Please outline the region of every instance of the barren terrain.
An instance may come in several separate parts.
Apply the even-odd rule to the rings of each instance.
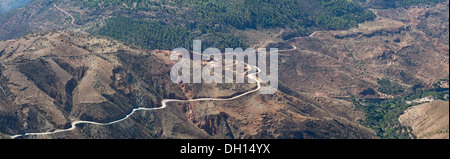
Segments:
[[[118,7],[107,6],[96,9],[83,8],[74,1],[59,3],[43,0],[36,0],[27,8],[21,8],[0,15],[0,47],[0,139],[18,135],[22,138],[230,138],[236,139],[256,138],[373,138],[374,131],[359,124],[365,119],[364,113],[350,101],[355,98],[369,98],[382,99],[396,97],[378,91],[378,79],[385,78],[401,85],[404,90],[414,87],[428,89],[440,82],[448,88],[449,68],[449,47],[448,2],[427,6],[415,6],[404,8],[371,8],[378,18],[346,30],[319,30],[308,36],[283,39],[283,34],[292,31],[286,28],[256,29],[228,29],[230,33],[244,38],[250,47],[279,48],[279,89],[275,94],[265,95],[250,93],[232,100],[218,101],[171,102],[163,109],[154,109],[130,113],[137,108],[161,108],[163,99],[185,100],[203,98],[229,98],[254,89],[257,84],[174,84],[170,79],[170,70],[176,61],[169,60],[170,50],[150,50],[108,38],[87,33],[103,26],[108,18],[126,13],[134,18],[149,20],[160,19],[167,21],[180,19],[167,11],[130,11],[126,5]],[[448,102],[437,101],[410,108],[400,119],[401,123],[412,128],[414,134],[420,138],[448,138]],[[28,133],[37,133],[56,132],[46,134],[22,135]],[[75,121],[92,121],[74,125]],[[369,94],[364,94],[364,90],[374,90]],[[107,125],[91,124],[95,123],[113,123]],[[186,11],[184,7],[179,12]]]
[[[419,105],[412,107],[405,112],[399,119],[402,125],[411,126],[413,131],[414,135],[421,139],[449,139],[449,101],[435,101],[433,102]]]
[[[5,93],[0,95],[3,101],[0,105],[1,129],[4,134],[14,135],[26,133],[48,132],[70,128],[71,123],[79,120],[105,123],[123,118],[135,108],[160,108],[162,99],[192,99],[210,97],[227,97],[239,93],[254,89],[255,84],[211,84],[207,85],[191,84],[175,84],[171,82],[168,73],[175,62],[170,60],[167,51],[154,51],[137,48],[106,38],[84,34],[61,31],[59,32],[46,32],[31,34],[18,39],[0,42],[1,50],[1,85]],[[261,95],[253,93],[234,100],[223,101],[173,102],[165,109],[150,111],[139,111],[123,121],[106,126],[89,124],[77,124],[75,130],[46,135],[29,135],[24,138],[372,138],[370,130],[358,124],[357,120],[365,118],[352,103],[330,98],[318,98],[305,94],[301,94],[284,87],[274,95]]]
[[[281,82],[292,87],[301,92],[315,92],[318,96],[341,97],[347,97],[351,95],[361,96],[360,93],[367,88],[377,89],[377,78],[388,78],[397,82],[407,88],[418,84],[424,86],[429,87],[441,79],[448,79],[449,75],[448,32],[448,2],[427,8],[420,8],[412,7],[408,9],[401,8],[382,10],[375,10],[378,15],[377,20],[360,24],[358,28],[341,31],[317,31],[308,37],[293,38],[289,41],[299,48],[294,51],[282,53],[280,69]],[[378,92],[370,98],[385,98],[390,96]],[[395,14],[391,12],[401,12],[399,10],[412,14]],[[419,24],[415,20],[421,21]]]

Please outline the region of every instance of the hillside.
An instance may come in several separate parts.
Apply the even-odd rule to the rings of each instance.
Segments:
[[[346,29],[357,26],[358,23],[374,19],[374,15],[371,11],[363,9],[355,3],[344,0],[322,0],[318,1],[312,0],[301,1],[297,0],[268,1],[264,0],[258,1],[243,0],[223,1],[209,1],[205,0],[187,1],[178,0],[172,1],[150,1],[96,0],[91,1],[81,0],[34,0],[28,9],[20,9],[10,13],[0,15],[0,29],[9,31],[0,36],[0,40],[13,39],[33,31],[68,29],[87,31],[94,34],[106,35],[126,42],[145,47],[169,50],[179,47],[191,47],[192,38],[201,39],[207,42],[204,47],[216,46],[218,43],[224,47],[244,47],[246,38],[235,34],[235,30],[255,29],[284,28],[288,30],[284,36],[288,38],[293,36],[308,35],[316,30],[331,29]],[[184,37],[170,38],[173,33],[163,30],[159,27],[149,27],[143,24],[141,30],[134,30],[135,25],[120,25],[128,20],[122,18],[119,22],[115,17],[119,16],[128,18],[132,21],[137,20],[141,23],[161,23],[168,27],[182,27],[188,36]],[[166,39],[152,39],[153,41],[166,44],[168,46],[160,46],[144,41],[139,37],[130,37],[124,38],[124,35],[131,35],[145,33],[141,31],[154,32],[163,32],[164,37],[170,37]]]
[[[420,139],[449,139],[449,101],[435,101],[433,102],[419,105],[412,107],[405,111],[405,112],[399,119],[402,125],[408,126],[412,127],[413,132],[415,136],[416,136]]]
[[[449,66],[449,0],[443,0],[351,0],[229,0],[225,1],[197,0],[134,0],[33,0],[25,7],[11,10],[0,14],[0,49],[0,134],[20,138],[268,138],[393,138],[430,137],[445,130],[445,124],[431,114],[448,115],[448,111],[434,112],[426,106],[410,108],[399,122],[399,116],[410,107],[405,101],[429,96],[442,100],[448,100]],[[193,39],[201,39],[203,48],[216,47],[222,50],[227,47],[279,48],[279,89],[275,94],[267,95],[252,93],[233,100],[220,101],[206,100],[189,102],[181,101],[167,103],[167,107],[162,108],[164,99],[229,98],[257,88],[257,84],[174,84],[170,79],[169,71],[176,61],[170,60],[169,55],[172,49],[180,47],[191,49]],[[428,125],[429,121],[438,121],[444,125]],[[26,133],[44,133],[39,135]]]
[[[0,133],[11,135],[40,132],[49,132],[70,128],[72,122],[83,120],[102,123],[106,123],[121,119],[131,113],[134,108],[160,108],[162,99],[193,99],[203,97],[226,97],[255,88],[255,84],[234,84],[230,85],[218,84],[175,84],[171,82],[168,72],[175,61],[170,60],[167,51],[152,51],[129,46],[112,39],[71,32],[62,31],[58,32],[46,32],[31,34],[18,39],[0,42],[1,56],[0,85],[3,91],[0,95]],[[136,111],[123,121],[106,125],[80,124],[73,130],[54,134],[21,136],[20,138],[372,138],[371,132],[357,123],[358,119],[364,118],[363,114],[350,102],[328,98],[317,98],[295,92],[285,87],[274,95],[251,94],[238,99],[229,101],[173,102],[165,109],[150,111]]]
[[[449,49],[448,40],[443,39],[448,36],[449,31],[448,24],[448,2],[427,8],[419,7],[374,10],[378,16],[376,20],[360,24],[358,28],[338,31],[317,31],[307,37],[292,38],[289,42],[299,49],[281,53],[280,73],[281,81],[297,90],[326,96],[339,97],[346,97],[355,96],[373,98],[391,98],[396,95],[400,95],[402,91],[392,94],[385,94],[387,89],[393,89],[393,87],[384,87],[380,85],[379,79],[385,78],[395,83],[401,84],[395,89],[402,88],[406,90],[416,85],[425,88],[431,88],[433,84],[442,79],[448,79],[449,75]],[[361,92],[369,88],[375,90],[386,90],[366,94]]]

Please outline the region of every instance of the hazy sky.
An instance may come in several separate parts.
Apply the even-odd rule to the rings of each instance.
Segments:
[[[30,1],[32,0],[0,0],[0,13],[8,10],[20,7],[24,5]]]

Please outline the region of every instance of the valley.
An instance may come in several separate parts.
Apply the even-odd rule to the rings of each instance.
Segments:
[[[444,110],[446,105],[438,102],[448,102],[449,54],[448,1],[398,1],[392,4],[385,0],[355,1],[338,0],[302,1],[293,0],[279,1],[249,1],[245,0],[219,1],[196,0],[189,4],[184,1],[143,1],[133,2],[121,0],[110,1],[100,0],[34,0],[25,8],[20,8],[0,14],[0,49],[0,138],[35,139],[85,138],[94,139],[126,138],[141,139],[277,139],[430,138],[448,138],[448,125],[439,118],[431,118],[428,112],[445,116],[445,112],[430,112],[434,106]],[[170,69],[177,62],[170,59],[170,53],[174,48],[183,47],[191,50],[193,40],[203,40],[202,50],[209,47],[226,48],[279,48],[279,88],[275,94],[265,95],[257,93],[261,86],[256,75],[247,73],[248,69],[261,70],[257,67],[249,65],[244,75],[258,83],[230,84],[175,84],[170,79]],[[432,97],[440,100],[418,106],[404,101]],[[437,121],[438,125],[427,124]],[[258,10],[263,5],[264,10]]]

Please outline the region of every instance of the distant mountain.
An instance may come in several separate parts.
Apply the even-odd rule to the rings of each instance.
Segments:
[[[18,8],[23,6],[30,2],[32,0],[1,0],[0,3],[0,13],[2,13],[12,9]]]

